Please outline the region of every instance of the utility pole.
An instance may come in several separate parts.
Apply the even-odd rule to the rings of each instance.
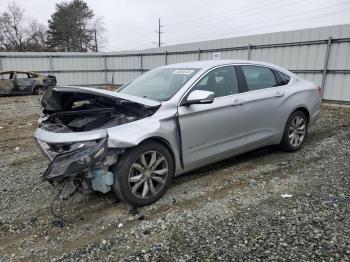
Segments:
[[[158,31],[155,32],[158,33],[158,47],[162,47],[160,46],[164,43],[161,42],[161,35],[163,32],[161,31],[161,27],[163,27],[161,24],[160,17],[158,20]]]
[[[98,52],[98,47],[97,38],[97,34],[96,29],[94,29],[94,33],[95,47],[95,51]]]

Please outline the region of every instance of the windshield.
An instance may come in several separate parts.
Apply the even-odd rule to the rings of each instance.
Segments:
[[[155,69],[148,72],[120,89],[119,92],[140,97],[154,99],[154,100],[163,101],[170,99],[191,77],[199,71],[199,69],[173,68],[158,68],[160,69]]]

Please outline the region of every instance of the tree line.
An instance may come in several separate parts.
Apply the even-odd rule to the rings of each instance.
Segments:
[[[34,18],[29,18],[25,16],[25,10],[17,2],[9,2],[6,10],[0,14],[0,51],[20,51],[18,52],[31,51],[37,52],[48,51],[81,52],[98,51],[102,48],[105,41],[105,30],[102,16],[97,18],[92,9],[82,0],[70,0],[72,1],[57,3],[55,6],[55,11],[51,16],[47,25],[41,23]]]

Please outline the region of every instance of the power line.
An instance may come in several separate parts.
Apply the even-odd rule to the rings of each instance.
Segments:
[[[259,2],[260,0],[255,3],[253,7],[244,7],[223,11],[225,12],[219,12],[214,15],[214,21],[219,19],[223,19],[227,20],[227,17],[233,17],[231,16],[237,13],[241,14],[245,12],[249,12],[255,9],[262,8],[267,8],[271,9],[270,6],[283,1],[284,0],[268,0],[264,1],[264,3]],[[137,39],[136,37],[128,38],[124,39],[124,40],[128,40],[128,42],[138,42],[139,44],[143,44],[138,40],[141,38],[145,36],[151,36],[151,33],[147,33],[145,34],[138,35]],[[160,25],[160,23],[158,23],[158,31],[155,32],[158,34],[158,42],[153,42],[153,44],[157,44],[159,46],[164,45],[164,43],[160,41],[159,42],[159,35],[163,33],[159,27],[164,27],[164,25]],[[214,22],[213,21],[213,20],[208,21],[208,19],[212,16],[206,16],[198,19],[206,19],[206,23],[213,24],[217,23],[220,21]],[[180,24],[180,27],[188,26],[188,24],[186,23],[182,23],[178,24],[171,24],[166,26],[172,27],[175,25],[177,28]],[[224,14],[225,13],[230,13],[230,15],[229,16],[225,16],[215,17],[220,14]],[[194,25],[198,24],[202,24],[197,22],[192,24],[191,23],[191,27],[197,27]],[[186,28],[181,30],[181,31],[185,31],[191,28]],[[175,30],[174,29],[170,29],[170,31],[174,31]],[[278,7],[282,9],[283,6]],[[175,29],[177,31],[179,31],[179,29]],[[299,0],[298,2],[302,1],[303,0]],[[295,4],[296,2],[295,2],[291,4]],[[189,21],[193,21],[193,18],[192,20]],[[159,22],[160,18],[158,21]]]
[[[237,37],[235,36],[251,35],[245,33],[253,30],[257,30],[259,28],[265,28],[269,26],[270,25],[263,25],[265,26],[261,26],[249,29],[243,31],[244,33],[245,34],[236,33],[232,35],[227,35],[230,33],[211,34],[207,35],[199,36],[194,40],[185,41],[187,42],[185,43],[192,42],[203,41],[221,39],[222,37],[226,38]],[[324,18],[324,14],[319,15],[315,16],[300,18],[294,19],[278,23],[279,24],[270,24],[273,25],[279,26],[283,25],[287,26],[293,24],[304,21],[305,20],[309,21],[318,19],[323,18]],[[174,39],[172,43],[172,44],[183,43],[184,43],[184,40],[178,39]],[[350,9],[345,9],[347,10],[342,10],[343,14],[350,12]],[[337,13],[334,10],[331,14],[335,13],[336,14],[340,14],[339,12]],[[209,38],[205,37],[207,36],[211,37]],[[264,31],[265,32],[260,32],[262,33],[266,32]]]
[[[281,2],[284,0],[269,0],[263,1],[265,2],[261,4],[260,0],[256,0],[258,1],[255,3],[260,3],[260,5],[258,5],[254,4],[254,7],[244,7],[223,11],[225,12],[219,12],[214,15],[214,18],[218,19],[217,15],[224,13],[228,13],[226,12],[232,13],[232,11],[236,11],[234,13],[238,12],[239,11],[250,11],[250,10],[259,8],[261,6],[265,7],[269,7],[268,1],[269,2],[271,2],[270,5],[275,3],[277,2]],[[147,33],[139,34],[137,37],[133,36],[130,38],[127,37],[123,39],[129,41],[127,42],[132,42],[136,41],[140,43],[139,39],[145,36],[151,36],[153,32],[145,32]],[[199,19],[201,20],[205,19],[207,21],[212,16],[205,16],[207,17],[203,17],[195,19],[185,20],[188,21],[195,21]],[[181,25],[189,26],[187,22],[183,22],[178,24],[174,24],[166,25],[171,27]],[[153,42],[153,44],[158,44],[159,46],[159,41],[157,42]],[[165,25],[161,25],[162,28]],[[157,33],[162,30],[158,30]],[[195,23],[190,26],[197,24]],[[222,17],[221,15],[220,18]],[[165,43],[160,43],[163,44]]]
[[[234,17],[235,13],[225,16],[221,16],[221,17],[214,20],[207,21],[203,23],[187,25],[186,27],[184,26],[183,25],[181,31],[186,31],[197,28],[201,28],[204,26],[211,26],[215,24],[222,24],[223,22],[230,21]],[[301,2],[305,2],[305,0],[298,0],[298,1],[290,3],[285,5],[271,7],[269,6],[275,3],[271,3],[270,5],[264,5],[263,8],[269,8],[265,11],[260,9],[256,12],[250,13],[250,11],[254,10],[251,8],[248,10],[244,10],[247,12],[237,12],[238,15],[242,15],[244,13],[248,13],[243,17],[246,18],[262,13],[260,12],[268,13],[274,11],[278,9],[285,8],[289,6],[294,5]],[[180,30],[177,28],[173,29],[169,29],[168,32]],[[171,26],[170,24],[169,27]]]
[[[170,24],[169,27],[179,27],[188,26],[188,24],[194,25],[197,24],[204,23],[199,21],[203,20],[206,22],[210,21],[211,22],[214,20],[229,16],[232,17],[232,15],[236,14],[240,14],[244,12],[249,11],[256,9],[268,7],[279,2],[281,2],[284,0],[267,0],[262,3],[260,2],[262,1],[257,1],[257,2],[253,7],[249,6],[250,7],[244,6],[244,7],[227,10],[219,12],[218,11],[215,15],[209,16],[201,17],[194,19],[181,20],[186,22],[177,23],[173,24]],[[225,14],[227,15],[222,15]]]
[[[220,21],[214,21],[217,20],[226,20],[226,21],[236,14],[242,15],[242,13],[247,13],[246,18],[253,15],[249,13],[253,10],[258,9],[261,13],[261,9],[265,9],[267,8],[266,12],[269,12],[273,10],[286,7],[297,3],[306,0],[298,0],[295,2],[280,6],[275,7],[273,6],[284,1],[280,0],[267,0],[263,2],[265,3],[258,2],[251,7],[244,7],[223,11],[225,12],[218,12],[215,16],[214,14],[214,19],[210,19],[211,16],[207,16],[198,19],[206,19],[205,24],[210,25],[221,23]],[[166,31],[174,32],[183,31],[188,31],[194,28],[202,28],[198,25],[203,25],[203,22],[192,23],[190,26],[186,23],[174,24],[170,24],[166,26],[171,28]],[[134,42],[134,38],[137,42],[141,43],[139,39],[149,34],[145,33],[147,34],[138,35],[137,40],[134,37],[130,39],[126,38],[129,42]],[[158,41],[153,43],[159,46],[159,42],[161,42],[161,45],[165,45],[159,39],[159,34],[163,33],[159,27],[160,23],[158,25],[158,31],[155,32],[158,34]],[[223,16],[217,17],[221,13],[229,13],[230,15]],[[165,27],[162,24],[161,27]],[[178,29],[182,27],[183,29]]]
[[[259,2],[249,7],[244,7],[218,12],[213,16],[213,15],[190,20],[189,19],[180,21],[183,23],[173,24],[167,24],[167,30],[166,38],[169,39],[171,44],[180,43],[184,40],[187,42],[200,41],[217,38],[222,36],[227,38],[244,34],[247,32],[255,30],[260,31],[271,26],[278,27],[285,25],[293,24],[307,20],[313,20],[318,19],[323,16],[329,15],[335,13],[334,8],[342,6],[344,9],[338,11],[339,14],[342,14],[348,6],[349,2],[343,2],[333,5],[324,6],[320,8],[311,10],[310,9],[305,12],[301,12],[295,13],[295,9],[289,7],[303,1],[299,0],[295,0],[292,2],[287,3],[280,0],[265,0],[264,3]],[[277,11],[277,13],[284,14],[280,19],[276,18],[261,21],[254,21],[254,23],[249,23],[252,20],[248,17],[253,17],[258,14],[264,14],[264,17],[268,17],[270,12],[281,9],[281,11]],[[122,40],[135,44],[144,46],[146,39],[145,41],[141,40],[143,36],[151,38],[152,32],[147,33],[139,34],[137,38],[134,41],[127,38]],[[159,47],[165,44],[162,41],[163,33],[162,28],[166,25],[162,25],[160,19],[158,19],[158,29],[156,32],[158,36],[158,41],[153,43],[158,45]],[[235,14],[237,14],[238,19],[245,19],[248,23],[229,27],[230,19],[236,18]],[[209,26],[215,24],[223,26],[221,30],[209,28]],[[171,37],[172,34],[167,34],[173,32],[182,33],[178,36]],[[308,16],[304,17],[309,13],[314,13],[317,12],[321,15]],[[189,24],[183,21],[197,21],[198,22],[191,23]],[[321,14],[320,11],[324,9],[330,9]],[[219,13],[225,14],[219,16]],[[292,10],[294,14],[290,14]],[[186,39],[190,39],[194,39],[189,41]]]
[[[297,23],[300,21],[308,20],[309,21],[314,20],[321,19],[325,16],[322,15],[324,14],[310,17],[306,17],[300,20],[297,19],[286,21],[283,23],[279,23],[278,26],[283,25],[287,26],[290,25]],[[193,40],[186,41],[182,40],[171,42],[169,44],[173,45],[177,44],[194,42],[203,41],[217,40],[222,38],[218,37],[212,37],[208,38],[204,37]],[[235,34],[229,36],[227,35],[226,34],[224,38],[229,38],[241,36],[246,36],[251,34]],[[350,12],[350,9],[346,10],[341,10],[345,13],[342,14],[346,14]],[[261,33],[266,33],[273,32],[275,31],[271,31],[265,32],[258,32]],[[246,30],[245,32],[253,30],[256,30],[256,28],[254,28],[250,30]]]
[[[276,24],[276,20],[275,18],[273,19],[266,20],[258,23],[260,25],[256,26],[257,22],[253,23],[230,28],[230,29],[223,31],[214,33],[208,32],[210,33],[206,32],[205,34],[196,34],[198,35],[191,34],[191,36],[193,36],[197,38],[199,37],[214,36],[220,36],[224,34],[229,34],[234,32],[232,31],[236,29],[235,33],[244,31],[245,32],[268,26],[272,23],[274,25]],[[304,14],[312,13],[325,9],[333,8],[345,5],[350,3],[343,3],[341,4],[328,6],[299,13],[288,16],[284,16],[282,20],[278,21],[277,25],[285,24],[287,21],[287,24],[292,21],[297,20],[298,23],[299,19],[307,19],[311,17],[300,18],[296,18],[296,17]],[[186,37],[176,37],[178,38],[173,38],[172,41],[183,40],[181,39],[186,39]],[[297,19],[294,19],[285,21],[285,18],[295,18]],[[337,9],[330,13],[339,12]],[[329,13],[323,13],[325,14],[321,14],[321,16],[323,16]],[[340,10],[343,11],[345,10]],[[247,28],[249,29],[244,29]]]
[[[337,7],[343,5],[348,5],[349,3],[350,2],[345,2],[345,3],[333,5],[331,5],[321,8],[312,10],[308,10],[308,11],[290,15],[288,16],[284,16],[283,19],[289,17],[298,16],[302,14],[307,13],[313,12],[318,10],[323,9]],[[254,21],[254,23],[247,24],[239,26],[236,27],[239,28],[240,29],[248,26],[254,26],[261,23]],[[268,12],[288,6],[287,4],[286,6],[282,6],[273,8],[266,11],[267,12]],[[260,22],[263,23],[265,23],[268,21],[277,21],[277,19],[275,18]],[[258,13],[252,13],[254,14],[245,15],[244,17],[246,18],[256,14]],[[188,29],[186,29],[181,30],[184,31]],[[195,28],[202,28],[198,26],[198,27]],[[232,28],[236,28],[234,27],[229,28],[231,29]],[[297,3],[296,1],[295,3]],[[213,24],[215,24],[214,22]],[[191,35],[193,35],[192,33]]]

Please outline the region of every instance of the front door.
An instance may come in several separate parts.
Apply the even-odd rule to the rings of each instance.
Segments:
[[[241,99],[241,95],[239,91],[235,68],[234,66],[224,66],[212,70],[202,77],[191,90],[205,90],[214,92],[216,96],[212,104],[196,104],[180,106],[178,110],[181,133],[184,165],[185,169],[190,168],[220,159],[232,154],[244,151],[245,147],[245,127],[246,121],[245,112],[246,108]]]
[[[11,72],[0,73],[0,94],[10,94],[12,91],[14,86],[13,85],[13,79],[11,79]]]

